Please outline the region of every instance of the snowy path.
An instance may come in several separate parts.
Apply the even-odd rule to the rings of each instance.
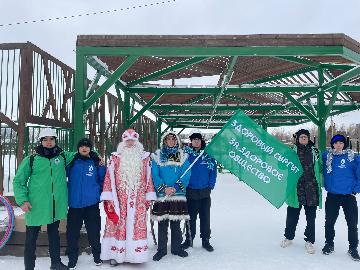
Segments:
[[[201,248],[201,242],[199,238],[195,238],[194,248],[189,250],[189,257],[183,259],[169,254],[158,262],[151,262],[141,265],[122,264],[117,268],[111,268],[107,263],[98,268],[92,264],[92,257],[83,254],[79,259],[78,269],[133,269],[137,270],[144,269],[198,270],[203,269],[232,270],[241,269],[245,270],[252,269],[256,270],[263,269],[290,270],[344,269],[348,270],[359,269],[360,263],[352,261],[346,253],[348,248],[347,237],[347,229],[344,217],[341,211],[336,227],[335,253],[327,256],[320,254],[324,243],[324,210],[317,211],[316,246],[316,254],[310,255],[305,252],[303,234],[305,227],[305,217],[303,211],[300,219],[296,237],[292,246],[283,249],[278,245],[282,239],[285,224],[286,210],[285,206],[278,210],[273,207],[267,202],[230,174],[219,176],[217,186],[212,196],[212,237],[211,242],[216,250],[211,254]],[[10,266],[12,270],[23,269],[23,259],[12,257],[0,257],[0,270]],[[49,269],[49,258],[38,258],[36,269]],[[152,255],[155,251],[155,248],[151,240]],[[67,257],[62,260],[67,263]]]

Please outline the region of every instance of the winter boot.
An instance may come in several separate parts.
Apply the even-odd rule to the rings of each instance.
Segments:
[[[118,263],[115,259],[111,259],[110,262],[110,266],[113,267],[118,265],[121,263]]]
[[[102,260],[97,258],[98,259],[94,259],[94,262],[96,266],[98,266],[102,265],[103,261]]]
[[[160,261],[166,254],[167,256],[167,252],[163,251],[157,251],[157,253],[153,256],[153,260],[156,261]]]
[[[52,264],[50,268],[52,270],[69,270],[69,267],[65,265],[60,261],[61,262],[55,263],[57,264]]]
[[[333,245],[326,243],[322,250],[322,252],[324,255],[328,255],[334,252],[334,245]]]
[[[281,240],[280,246],[283,248],[285,248],[291,245],[292,244],[292,240],[290,240],[286,238],[282,241]]]
[[[360,257],[357,249],[355,248],[350,248],[348,251],[348,255],[355,261],[360,261]]]
[[[208,251],[210,252],[214,251],[214,249],[210,243],[209,244],[209,239],[205,238],[203,238],[202,241],[202,247]]]
[[[189,248],[190,247],[192,247],[192,240],[191,242],[189,238],[185,238],[187,239],[181,244],[181,248],[185,250]]]
[[[307,241],[306,243],[305,241],[305,246],[306,252],[310,254],[314,254],[315,252],[315,248],[313,244],[313,243]]]
[[[183,258],[188,256],[188,254],[185,250],[181,249],[177,250],[179,251],[173,252],[171,253],[174,255],[176,255]]]

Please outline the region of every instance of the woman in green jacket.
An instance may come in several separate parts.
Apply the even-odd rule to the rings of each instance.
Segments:
[[[57,136],[55,130],[47,128],[40,132],[39,137],[40,144],[35,149],[36,154],[26,157],[21,163],[18,169],[13,182],[15,199],[17,203],[25,213],[26,229],[26,235],[24,255],[25,270],[33,270],[35,266],[36,255],[35,257],[36,242],[41,225],[47,225],[47,230],[49,242],[49,249],[51,261],[51,265],[50,269],[69,269],[61,262],[60,255],[60,241],[58,227],[61,220],[66,218],[68,206],[66,173],[65,169],[66,163],[71,161],[73,157],[74,153],[65,152],[57,145],[56,140]]]
[[[310,134],[308,130],[300,129],[296,134],[296,142],[293,148],[297,153],[303,169],[303,173],[293,191],[287,199],[287,204],[288,204],[286,221],[285,238],[281,243],[281,247],[285,248],[292,244],[292,240],[294,239],[300,213],[302,207],[304,206],[307,223],[304,235],[305,235],[305,248],[307,253],[311,254],[315,253],[314,243],[315,241],[315,223],[317,207],[321,208],[322,198],[321,168],[321,156],[318,149],[314,147],[313,143],[310,139]]]

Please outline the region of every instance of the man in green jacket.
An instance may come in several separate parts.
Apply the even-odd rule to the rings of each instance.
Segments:
[[[36,154],[26,157],[21,163],[18,169],[13,182],[15,199],[17,203],[25,213],[26,229],[26,235],[24,255],[25,270],[33,270],[35,266],[36,255],[35,257],[36,243],[41,225],[47,225],[47,229],[51,262],[51,269],[58,270],[69,269],[61,262],[60,255],[60,240],[58,231],[60,220],[66,219],[68,206],[66,173],[65,169],[66,163],[71,161],[74,154],[67,152],[63,152],[61,148],[57,146],[56,140],[57,136],[55,130],[47,128],[41,131],[39,135],[40,144],[35,149]]]
[[[292,193],[287,199],[287,204],[288,204],[286,221],[285,238],[281,243],[281,247],[285,248],[292,244],[292,241],[295,236],[296,227],[298,223],[301,208],[304,206],[307,223],[304,235],[305,235],[305,248],[308,254],[314,254],[315,252],[314,244],[315,240],[315,223],[317,207],[321,208],[322,200],[321,191],[321,156],[318,149],[314,147],[314,143],[310,139],[310,134],[308,130],[302,129],[296,132],[296,141],[293,148],[297,153],[303,169],[303,174],[299,179]]]

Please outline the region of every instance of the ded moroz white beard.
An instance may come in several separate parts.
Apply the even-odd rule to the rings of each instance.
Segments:
[[[142,159],[144,151],[142,143],[136,142],[134,146],[130,148],[125,146],[127,145],[122,141],[118,146],[117,151],[120,155],[119,175],[123,182],[126,186],[127,190],[131,189],[135,191],[139,186],[141,182],[140,180],[141,176],[142,166]]]

